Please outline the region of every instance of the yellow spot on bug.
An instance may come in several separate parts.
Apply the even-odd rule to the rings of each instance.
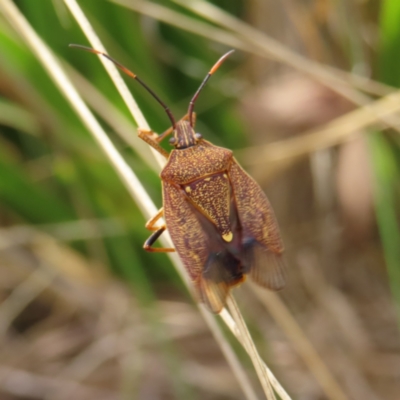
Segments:
[[[227,174],[223,174],[223,177],[226,178],[227,178]]]
[[[186,192],[189,193],[191,192],[191,189],[188,185],[185,189]]]
[[[228,233],[222,235],[222,238],[225,239],[223,240],[227,242],[231,242],[233,238],[233,234],[232,232],[228,232]]]
[[[210,181],[212,179],[209,177],[204,179],[206,180],[204,181]]]

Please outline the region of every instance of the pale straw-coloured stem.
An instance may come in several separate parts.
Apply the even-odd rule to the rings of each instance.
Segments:
[[[286,335],[317,380],[323,389],[327,397],[333,400],[346,400],[347,397],[311,343],[286,306],[276,294],[264,290],[252,283],[252,290],[256,296],[267,309],[277,323]]]
[[[118,71],[116,66],[112,63],[108,62],[104,57],[99,56],[101,62],[113,81],[116,87],[135,120],[140,128],[149,130],[150,128],[145,118]],[[85,35],[94,49],[107,53],[107,52],[82,10],[75,0],[63,0],[83,31]]]
[[[136,133],[136,127],[132,121],[99,90],[87,79],[81,75],[78,71],[68,64],[63,63],[75,87],[79,87],[81,95],[88,105],[100,115],[120,138],[133,149],[141,160],[157,173],[160,171],[160,165],[154,162],[154,158],[152,156],[151,147],[143,141],[138,139]]]
[[[369,104],[368,107],[360,107],[331,121],[323,126],[301,135],[279,141],[266,145],[245,149],[241,154],[247,165],[258,166],[270,161],[270,163],[283,161],[292,158],[304,156],[319,150],[337,145],[349,140],[356,133],[374,124],[379,124],[380,120],[388,117],[400,111],[400,89],[384,97]]]
[[[252,339],[238,307],[236,302],[231,294],[229,294],[227,300],[227,305],[230,312],[237,326],[240,339],[240,341],[250,356],[257,374],[262,386],[268,400],[276,400],[268,374],[265,373],[264,365],[265,365],[260,356]]]

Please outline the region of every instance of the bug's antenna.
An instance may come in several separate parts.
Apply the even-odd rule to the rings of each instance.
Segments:
[[[176,129],[176,124],[175,119],[171,111],[167,105],[163,102],[153,90],[148,87],[146,83],[145,83],[135,74],[123,65],[104,52],[96,50],[92,48],[80,45],[74,44],[70,44],[69,47],[77,48],[99,55],[103,56],[112,62],[123,72],[137,81],[153,96],[164,109],[168,116],[172,124],[173,129]]]
[[[210,70],[206,76],[198,89],[192,98],[189,104],[188,113],[188,115],[190,126],[194,127],[193,126],[193,113],[194,105],[201,91],[211,76],[220,66],[225,60],[228,56],[234,52],[234,50],[230,50],[230,51],[223,55],[214,65]]]

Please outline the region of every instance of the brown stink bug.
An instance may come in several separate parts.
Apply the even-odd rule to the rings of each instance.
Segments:
[[[163,196],[163,206],[154,217],[147,222],[146,228],[154,232],[145,243],[144,248],[151,252],[166,252],[177,251],[194,285],[199,298],[213,313],[218,313],[223,309],[230,288],[244,281],[245,275],[249,275],[257,283],[272,290],[279,290],[285,285],[284,268],[282,259],[283,247],[274,213],[266,196],[258,184],[244,171],[233,157],[231,150],[215,146],[202,138],[201,134],[195,132],[194,127],[195,117],[193,109],[200,92],[208,80],[232,51],[221,57],[211,69],[190,102],[187,116],[177,122],[169,109],[151,89],[132,72],[106,54],[83,46],[85,50],[105,56],[116,64],[120,69],[140,83],[163,106],[173,126],[161,135],[146,131],[139,131],[139,137],[167,158],[167,162],[161,173]],[[175,248],[152,248],[154,243],[167,228]],[[163,139],[173,132],[170,142],[175,148],[169,154],[159,144]],[[157,221],[164,216],[165,226],[155,226]]]

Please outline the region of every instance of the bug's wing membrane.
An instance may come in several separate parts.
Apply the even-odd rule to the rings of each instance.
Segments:
[[[285,269],[283,260],[280,254],[273,253],[264,246],[255,242],[245,245],[242,260],[245,266],[249,266],[249,274],[253,281],[264,287],[266,287],[272,290],[281,290],[285,285]]]
[[[241,255],[241,259],[247,272],[256,283],[273,290],[279,290],[283,288],[285,284],[285,272],[284,263],[282,258],[283,246],[280,236],[278,226],[272,209],[266,196],[260,187],[234,160],[229,170],[229,175],[231,182],[235,199],[238,215],[242,229],[242,240],[243,250]]]
[[[229,285],[222,276],[218,276],[222,261],[217,258],[210,257],[210,249],[215,246],[215,241],[212,233],[200,222],[198,212],[190,205],[179,187],[164,181],[163,186],[164,215],[166,224],[177,252],[179,255],[194,284],[200,298],[214,313],[220,312],[224,306],[229,289]]]

